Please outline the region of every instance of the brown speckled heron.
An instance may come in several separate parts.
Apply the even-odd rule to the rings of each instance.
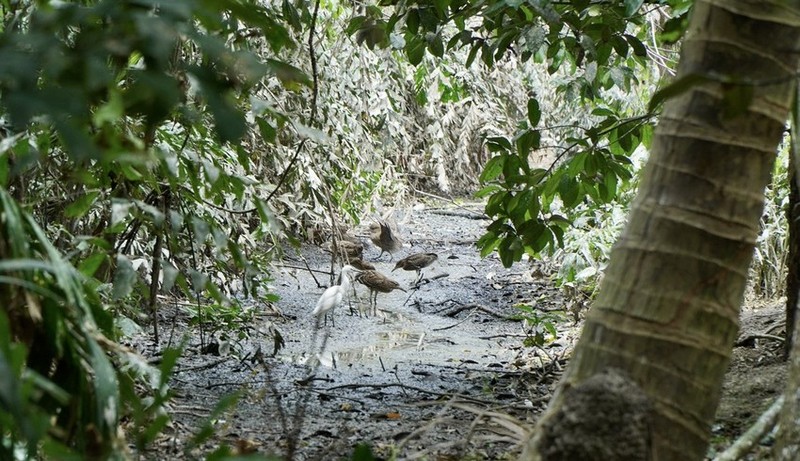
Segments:
[[[403,243],[399,236],[391,228],[385,221],[378,221],[370,224],[370,236],[371,240],[381,251],[380,255],[376,259],[376,260],[381,258],[384,252],[389,252],[391,261],[393,258],[393,252],[401,249]]]
[[[416,271],[417,275],[415,283],[418,283],[422,278],[422,269],[427,267],[438,259],[438,255],[435,253],[416,253],[406,257],[397,262],[392,272],[399,268],[408,271]]]
[[[396,289],[406,292],[403,288],[400,287],[399,283],[391,279],[375,270],[368,270],[360,273],[355,279],[370,289],[370,305],[372,308],[373,314],[377,314],[377,296],[378,292],[384,293],[388,293]]]

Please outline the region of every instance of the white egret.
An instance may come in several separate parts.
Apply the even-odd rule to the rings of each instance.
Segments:
[[[324,322],[326,326],[329,313],[334,327],[333,313],[334,309],[341,304],[346,295],[351,283],[351,274],[359,274],[361,271],[350,265],[345,265],[342,269],[340,275],[340,280],[339,285],[334,285],[326,289],[320,297],[313,312],[317,319],[317,326],[319,323],[320,317],[324,317]]]

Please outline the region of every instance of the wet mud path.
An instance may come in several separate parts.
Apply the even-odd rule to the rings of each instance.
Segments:
[[[489,221],[473,218],[482,208],[477,205],[458,206],[417,207],[411,216],[401,218],[400,228],[407,245],[390,262],[387,256],[374,263],[380,271],[392,277],[408,290],[416,276],[414,272],[390,272],[398,258],[417,252],[437,252],[439,261],[426,269],[420,289],[378,295],[378,314],[367,315],[368,289],[356,283],[357,297],[335,312],[335,324],[316,330],[312,309],[329,282],[330,254],[313,244],[287,251],[284,260],[275,266],[272,289],[281,299],[270,306],[250,299],[243,302],[253,314],[251,321],[232,330],[221,352],[201,351],[200,330],[189,324],[185,309],[164,305],[160,313],[162,325],[172,325],[169,335],[175,344],[185,334],[189,342],[171,382],[174,398],[168,408],[174,421],[148,451],[141,454],[143,459],[197,459],[226,443],[241,453],[276,455],[276,459],[317,460],[351,459],[357,444],[368,443],[376,459],[475,460],[516,459],[522,439],[546,405],[581,326],[570,319],[557,323],[558,337],[543,348],[524,347],[525,325],[512,317],[520,313],[515,304],[534,305],[539,313],[564,308],[563,294],[526,262],[505,270],[495,256],[481,259],[474,245]],[[713,431],[715,435],[710,454],[723,449],[756,419],[781,390],[786,370],[773,344],[736,347]],[[782,318],[782,305],[777,301],[744,308],[742,335],[751,329],[772,331]],[[225,395],[239,394],[238,404],[211,418],[211,437],[201,445],[187,450],[192,437]],[[144,331],[128,344],[147,355],[154,347]],[[368,242],[366,224],[355,232],[363,237],[366,260],[372,260],[381,252]],[[757,458],[769,452],[769,441],[756,449]],[[283,342],[276,348],[276,331]]]
[[[315,331],[314,304],[329,282],[330,255],[318,246],[303,246],[298,253],[289,249],[283,262],[276,266],[271,290],[281,297],[273,306],[251,305],[256,314],[244,338],[230,338],[230,353],[218,356],[200,353],[198,338],[192,337],[174,378],[174,437],[160,441],[157,451],[181,458],[191,431],[223,395],[242,391],[238,406],[215,420],[213,437],[194,452],[198,454],[224,442],[242,449],[285,457],[290,451],[297,460],[349,459],[357,443],[369,443],[377,459],[506,459],[517,454],[524,424],[530,424],[543,408],[564,363],[565,350],[574,342],[575,326],[567,319],[559,329],[560,337],[543,349],[523,347],[524,324],[512,317],[520,313],[514,306],[523,303],[549,310],[560,309],[561,295],[546,279],[533,278],[527,262],[505,269],[495,257],[481,259],[474,244],[489,221],[474,218],[482,210],[479,206],[462,207],[417,207],[413,214],[398,220],[405,247],[390,261],[388,256],[372,261],[381,252],[369,242],[367,224],[355,231],[365,243],[365,258],[408,290],[377,294],[377,315],[368,315],[368,290],[356,282],[357,297],[335,311],[335,322]],[[424,270],[424,278],[418,289],[409,288],[417,276],[413,271],[391,270],[398,259],[416,252],[436,252],[440,259]],[[283,346],[273,355],[275,330],[283,339]],[[166,323],[175,313],[166,308],[162,314]],[[313,278],[306,266],[316,271]]]

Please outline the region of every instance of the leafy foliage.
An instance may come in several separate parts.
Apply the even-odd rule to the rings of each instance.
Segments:
[[[488,198],[486,213],[496,218],[478,244],[483,256],[497,250],[504,265],[508,266],[526,254],[537,255],[544,250],[563,245],[563,236],[571,220],[562,214],[583,203],[606,204],[615,198],[620,185],[630,179],[629,158],[640,144],[648,145],[652,132],[651,116],[630,114],[625,105],[608,101],[615,91],[631,92],[642,87],[633,70],[644,67],[651,55],[664,63],[654,41],[651,51],[645,44],[646,33],[658,23],[640,0],[600,6],[589,2],[536,3],[490,1],[479,3],[443,0],[405,3],[389,2],[396,7],[385,15],[379,8],[367,8],[364,14],[352,19],[348,30],[369,47],[386,46],[402,47],[411,64],[421,64],[426,49],[433,56],[442,58],[446,50],[460,48],[469,50],[464,63],[469,68],[478,57],[489,68],[510,61],[542,63],[548,74],[562,73],[565,81],[557,85],[558,91],[595,107],[580,124],[552,136],[565,142],[549,159],[550,165],[538,165],[530,160],[531,153],[544,151],[543,132],[552,128],[542,124],[541,96],[535,94],[527,100],[527,112],[512,135],[487,136],[485,146],[492,156],[486,163],[480,178],[484,187],[477,195]],[[690,1],[668,2],[673,17],[662,26],[662,43],[674,43],[682,34]],[[650,11],[665,12],[659,5]]]
[[[104,309],[91,283],[62,258],[30,215],[23,211],[6,191],[0,190],[0,213],[3,217],[0,233],[0,299],[4,300],[0,315],[0,401],[1,453],[3,459],[15,459],[14,452],[20,450],[32,459],[40,449],[54,458],[83,454],[90,459],[104,459],[119,445],[117,426],[121,413],[119,381],[126,378],[124,372],[116,371],[107,353],[114,335],[112,318]]]
[[[232,142],[242,140],[250,121],[267,129],[274,122],[275,137],[285,121],[269,109],[255,114],[247,108],[256,83],[273,81],[299,92],[311,82],[302,71],[277,57],[296,45],[280,15],[296,9],[291,4],[280,11],[236,1],[185,1],[162,4],[134,1],[50,2],[3,2],[0,49],[0,118],[3,122],[0,149],[0,184],[5,230],[2,260],[8,274],[0,284],[0,300],[3,307],[2,363],[10,394],[3,396],[2,450],[8,454],[24,445],[30,457],[41,450],[62,460],[71,450],[91,458],[104,458],[120,446],[116,427],[122,411],[143,428],[133,430],[138,447],[151,441],[168,420],[158,409],[168,397],[165,382],[176,357],[166,360],[157,380],[146,380],[156,372],[115,347],[112,317],[100,302],[115,300],[114,306],[133,306],[155,299],[155,291],[211,296],[226,306],[232,299],[225,295],[241,289],[257,295],[267,257],[247,255],[255,252],[258,238],[274,236],[280,231],[253,170],[251,154]],[[245,39],[250,35],[260,37],[271,56],[260,61]],[[139,380],[155,383],[154,399],[144,404]],[[115,372],[107,355],[116,351],[123,372]],[[230,215],[253,215],[232,226]],[[58,254],[64,250],[80,272]],[[18,203],[26,203],[32,214],[20,211]],[[46,234],[35,222],[44,223]]]
[[[782,147],[780,154],[776,163],[771,185],[766,192],[765,208],[761,220],[761,231],[758,238],[750,272],[753,294],[769,298],[777,297],[784,294],[786,287],[786,271],[787,265],[789,229],[787,219],[787,209],[789,205],[788,141]]]
[[[541,348],[558,338],[557,324],[564,321],[564,315],[559,311],[542,312],[538,310],[533,306],[522,304],[515,306],[520,312],[518,317],[524,321],[526,337],[523,341],[523,345],[527,347],[537,347]]]

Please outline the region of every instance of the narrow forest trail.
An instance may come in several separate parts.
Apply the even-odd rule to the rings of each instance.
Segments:
[[[272,306],[252,306],[260,313],[247,338],[232,342],[232,355],[217,358],[199,353],[195,339],[181,359],[174,379],[176,419],[182,431],[200,422],[203,408],[211,408],[222,395],[245,389],[238,407],[216,425],[216,433],[209,446],[225,441],[231,444],[252,443],[260,452],[285,455],[292,438],[297,441],[296,459],[347,459],[357,443],[369,443],[378,457],[457,459],[470,453],[492,460],[513,452],[521,436],[507,428],[506,413],[520,424],[530,423],[544,406],[577,330],[570,319],[559,326],[560,338],[542,350],[523,346],[523,323],[510,317],[520,313],[514,306],[523,302],[551,310],[560,309],[561,294],[545,279],[533,279],[527,262],[505,269],[496,257],[480,258],[475,244],[489,221],[469,217],[481,214],[481,206],[472,205],[469,211],[459,207],[435,208],[419,207],[399,225],[406,246],[390,261],[387,255],[374,263],[379,271],[394,278],[407,290],[417,275],[413,272],[391,271],[396,261],[414,252],[436,252],[440,259],[424,270],[424,280],[417,291],[378,293],[378,316],[351,315],[344,305],[335,311],[335,326],[322,327],[315,337],[312,309],[329,282],[330,255],[318,246],[304,245],[296,252],[287,249],[284,260],[275,267],[271,288],[281,299]],[[371,261],[381,252],[368,241],[367,221],[355,232],[365,237],[365,259]],[[352,301],[355,310],[367,311],[368,289],[357,283],[358,298]],[[274,357],[268,357],[272,351],[271,329],[279,330],[285,343]],[[181,450],[179,445],[161,447],[176,456]],[[261,362],[251,360],[258,349],[266,355]],[[329,335],[323,351],[319,347],[325,334]],[[306,265],[315,271],[313,278]]]
[[[563,309],[563,296],[546,277],[532,275],[530,264],[523,261],[506,270],[495,256],[480,258],[474,245],[489,221],[470,218],[482,209],[474,204],[469,211],[456,207],[419,207],[399,226],[406,245],[390,262],[387,256],[374,263],[379,271],[394,278],[407,290],[416,273],[391,270],[398,259],[415,252],[436,252],[440,259],[424,271],[425,280],[417,291],[378,293],[378,316],[351,315],[345,305],[335,311],[335,327],[330,324],[315,333],[312,309],[329,282],[330,254],[313,244],[287,250],[283,261],[276,265],[270,287],[281,299],[271,306],[245,301],[257,314],[243,337],[231,340],[231,353],[220,357],[200,353],[196,330],[187,328],[193,335],[171,383],[176,395],[171,407],[175,423],[146,455],[147,459],[182,459],[187,440],[222,396],[241,391],[240,403],[214,422],[214,435],[195,455],[225,443],[283,457],[294,447],[295,460],[350,459],[356,444],[369,443],[377,459],[515,459],[525,428],[530,428],[548,401],[582,325],[566,317],[558,325],[558,338],[543,348],[523,347],[523,323],[510,318],[520,312],[513,306],[522,303],[536,306],[539,312]],[[761,344],[753,348],[737,348],[715,430],[720,446],[747,426],[779,391],[785,367],[776,362],[774,348]],[[369,243],[366,221],[356,232],[364,237],[365,259],[372,260],[381,252]],[[368,290],[356,282],[358,297],[351,302],[355,310],[367,311]],[[758,319],[780,317],[780,310],[772,302]],[[279,331],[285,343],[273,356],[272,332]],[[167,307],[161,313],[166,324],[174,320]],[[321,351],[322,337],[328,334],[327,341]]]

